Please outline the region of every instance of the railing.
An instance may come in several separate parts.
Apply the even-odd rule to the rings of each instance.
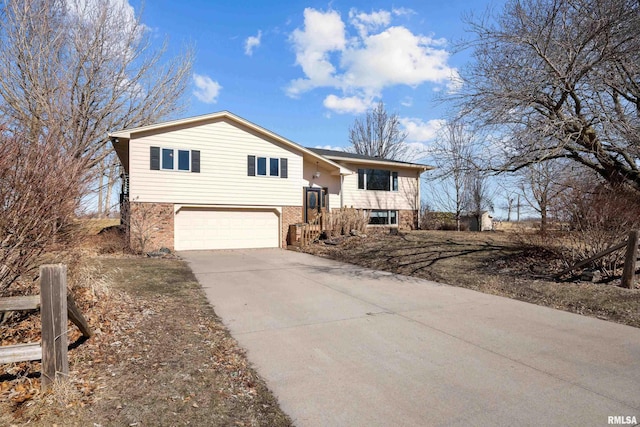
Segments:
[[[322,233],[323,229],[323,215],[321,212],[313,221],[302,226],[301,235],[301,246],[305,246],[309,244],[319,238]]]
[[[325,231],[328,217],[327,213],[321,211],[314,220],[308,223],[290,225],[289,231],[290,239],[289,246],[302,247],[308,245],[319,238],[323,231]]]
[[[42,360],[41,381],[43,390],[57,378],[68,376],[68,354],[67,325],[70,319],[79,329],[85,338],[89,338],[93,334],[86,320],[77,307],[71,295],[67,295],[67,267],[63,265],[42,265],[40,269],[40,281],[41,291],[40,295],[0,298],[0,312],[40,309],[42,322],[41,343],[33,343],[5,346],[0,346],[0,364],[34,360]]]

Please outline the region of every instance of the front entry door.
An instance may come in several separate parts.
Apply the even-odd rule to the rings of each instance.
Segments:
[[[322,205],[322,189],[318,188],[305,188],[305,222],[310,223],[314,221],[317,217],[320,212]]]

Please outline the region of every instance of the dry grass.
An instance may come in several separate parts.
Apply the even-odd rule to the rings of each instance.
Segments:
[[[101,219],[96,218],[92,219],[79,219],[78,223],[87,235],[97,235],[101,231],[110,227],[118,226],[120,223],[120,218],[103,218]]]
[[[73,254],[49,256],[57,260],[67,259],[73,262],[69,279],[72,293],[96,334],[84,342],[78,330],[70,323],[70,373],[68,381],[58,384],[45,394],[40,392],[40,362],[26,362],[0,366],[0,425],[63,425],[68,426],[115,425],[159,426],[163,425],[260,426],[288,426],[291,422],[264,383],[247,361],[245,354],[217,317],[188,266],[179,259],[156,259],[128,256],[88,256],[86,249]],[[2,344],[39,340],[39,315],[28,314],[15,319],[3,329],[0,338]]]
[[[431,280],[573,312],[592,316],[633,326],[640,327],[640,289],[623,289],[612,284],[597,284],[581,282],[557,282],[551,277],[565,266],[556,254],[541,247],[526,246],[511,233],[480,233],[445,231],[416,231],[397,236],[389,235],[372,235],[366,238],[358,237],[348,238],[333,246],[320,243],[306,247],[307,252],[363,266]]]

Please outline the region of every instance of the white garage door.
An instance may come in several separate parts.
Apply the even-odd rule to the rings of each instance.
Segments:
[[[192,208],[182,208],[175,215],[175,250],[231,249],[279,247],[279,223],[277,214],[273,211],[249,210],[219,210]]]

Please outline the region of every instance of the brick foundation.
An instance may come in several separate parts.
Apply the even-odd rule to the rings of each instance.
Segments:
[[[418,228],[418,211],[414,210],[399,210],[399,229],[410,230],[414,230]]]
[[[129,214],[127,230],[128,238],[131,249],[136,252],[140,251],[147,252],[154,251],[164,247],[174,250],[174,205],[165,203],[153,203],[129,202]]]
[[[289,225],[303,222],[303,206],[283,206],[282,209],[282,215],[281,219],[282,227],[281,233],[282,241],[281,248],[287,248],[288,237]]]

